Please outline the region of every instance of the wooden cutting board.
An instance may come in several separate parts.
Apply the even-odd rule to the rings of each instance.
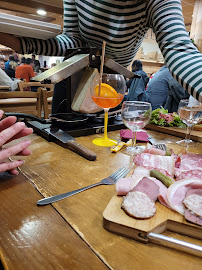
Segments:
[[[103,213],[103,225],[106,230],[140,241],[146,243],[151,242],[147,236],[151,231],[152,233],[161,234],[166,231],[170,231],[175,232],[198,239],[202,240],[202,227],[187,222],[183,216],[176,212],[164,206],[158,202],[156,202],[156,208],[157,208],[155,216],[149,219],[141,220],[136,219],[129,216],[121,209],[121,205],[123,198],[120,196],[114,195],[109,203]],[[200,257],[202,254],[202,248],[201,246]]]
[[[177,127],[163,127],[156,125],[152,124],[148,124],[146,127],[146,129],[148,129],[156,131],[163,133],[169,134],[171,135],[180,137],[185,138],[186,133],[186,129],[184,129]],[[197,126],[199,126],[199,130],[192,130],[191,135],[191,139],[195,141],[202,142],[202,129],[200,129],[200,125]]]

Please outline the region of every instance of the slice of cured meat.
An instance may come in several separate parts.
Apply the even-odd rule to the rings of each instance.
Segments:
[[[183,201],[186,196],[187,191],[190,189],[198,189],[202,188],[202,181],[201,181],[197,179],[187,180],[189,179],[183,179],[185,180],[181,180],[177,181],[168,188],[167,195],[168,201],[171,208],[183,215],[184,215],[185,208],[183,204]]]
[[[138,165],[146,168],[150,170],[155,169],[156,169],[169,176],[173,177],[174,175],[174,171],[175,161],[174,157],[170,156],[163,156],[146,153],[140,153],[142,154],[138,154],[134,159],[134,162]]]
[[[167,190],[168,188],[160,181],[155,178],[151,177],[149,179],[154,182],[159,186],[159,192],[158,199],[161,204],[167,207],[171,208],[168,201],[167,194]]]
[[[177,168],[175,168],[175,175],[177,180],[184,179],[190,179],[192,178],[202,180],[202,154],[198,154],[188,153],[190,154],[182,155],[181,160],[180,166]]]
[[[202,218],[202,195],[196,194],[191,194],[187,196],[186,197],[183,201],[183,203],[186,209],[188,209],[190,212],[191,213],[197,216]]]
[[[191,211],[191,207],[190,209],[186,208],[186,205],[185,207],[185,216],[186,220],[187,220],[198,225],[202,226],[202,217],[194,214],[192,210]],[[202,196],[202,189],[189,189],[187,193],[186,192],[186,197],[185,199],[190,196],[193,195],[197,195]],[[194,202],[195,207],[198,209],[197,211],[198,213],[198,210],[201,211],[202,211],[202,204],[198,204],[196,205],[195,206],[196,202]]]
[[[133,182],[133,177],[128,177],[124,178],[121,178],[117,181],[116,186],[116,193],[119,197],[121,195],[125,195],[131,190],[132,180]]]
[[[192,214],[188,209],[185,209],[185,213],[184,215],[186,220],[187,220],[198,225],[202,226],[202,218],[198,217],[197,216]]]
[[[202,168],[197,168],[199,169],[195,169],[185,170],[181,169],[177,171],[176,172],[176,180],[187,179],[196,178],[194,179],[202,180]]]
[[[158,155],[164,156],[166,153],[166,151],[159,149],[155,147],[149,147],[151,148],[146,148],[144,151],[144,153],[148,153]]]
[[[146,219],[151,217],[155,215],[156,211],[156,209],[155,202],[148,196],[146,194],[139,191],[131,191],[123,198],[122,207],[127,214],[133,217],[140,219]]]
[[[116,191],[117,195],[125,195],[139,183],[143,177],[145,177],[149,176],[150,173],[149,170],[143,167],[138,167],[140,166],[136,167],[134,171],[132,176],[131,177],[121,178],[117,181],[116,186]]]
[[[147,177],[143,177],[142,180],[130,191],[139,191],[146,194],[147,195],[154,201],[156,201],[159,194],[159,187],[156,183],[152,181],[148,178]]]

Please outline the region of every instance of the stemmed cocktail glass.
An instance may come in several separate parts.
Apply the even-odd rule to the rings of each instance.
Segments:
[[[93,140],[94,145],[109,147],[117,144],[117,140],[109,139],[107,135],[108,117],[108,112],[110,108],[114,108],[118,106],[120,104],[124,97],[126,85],[123,75],[117,74],[103,74],[101,78],[101,84],[100,81],[100,76],[101,75],[97,74],[93,81],[91,88],[91,95],[94,102],[99,106],[103,108],[105,113],[104,126],[104,136],[101,138],[97,138]]]
[[[186,124],[187,127],[185,139],[176,142],[176,143],[182,146],[188,147],[187,146],[193,147],[199,145],[190,139],[191,131],[192,127],[202,121],[202,104],[196,101],[196,102],[191,101],[188,99],[185,100],[181,100],[178,107],[178,113],[180,117],[184,124]]]
[[[122,106],[122,110],[121,114],[123,122],[125,126],[132,130],[132,145],[127,147],[123,152],[129,155],[135,155],[143,151],[142,147],[137,146],[136,143],[136,132],[141,129],[144,128],[149,121],[151,116],[151,104],[147,102],[135,101],[124,101]]]

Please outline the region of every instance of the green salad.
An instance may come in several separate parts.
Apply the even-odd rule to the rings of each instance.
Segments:
[[[151,115],[150,124],[153,124],[161,126],[170,127],[178,126],[183,127],[184,125],[180,118],[178,114],[174,112],[172,113],[168,113],[168,110],[166,110],[162,107],[152,111]]]

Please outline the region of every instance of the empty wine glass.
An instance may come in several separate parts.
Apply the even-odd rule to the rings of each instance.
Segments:
[[[108,112],[110,108],[114,108],[118,106],[120,104],[124,97],[126,85],[123,75],[117,74],[103,74],[102,77],[102,82],[99,86],[100,79],[100,75],[98,73],[93,80],[93,82],[91,86],[91,95],[94,102],[99,106],[103,108],[105,113],[104,124],[104,136],[101,138],[97,138],[92,141],[95,145],[108,147],[111,146],[115,145],[118,143],[116,140],[108,138],[107,134],[108,116]]]
[[[129,155],[135,155],[143,151],[142,147],[137,146],[136,143],[136,131],[140,130],[140,129],[144,128],[149,121],[151,116],[151,104],[147,102],[137,101],[125,101],[122,106],[122,110],[121,114],[123,122],[125,126],[132,130],[132,145],[127,147],[124,152],[125,153]]]
[[[181,100],[178,107],[178,113],[180,117],[184,124],[186,124],[187,127],[185,139],[176,142],[176,143],[182,146],[188,147],[186,146],[194,147],[198,145],[198,144],[194,142],[190,139],[192,127],[202,121],[202,104],[198,102],[193,102],[188,99],[184,100]]]

